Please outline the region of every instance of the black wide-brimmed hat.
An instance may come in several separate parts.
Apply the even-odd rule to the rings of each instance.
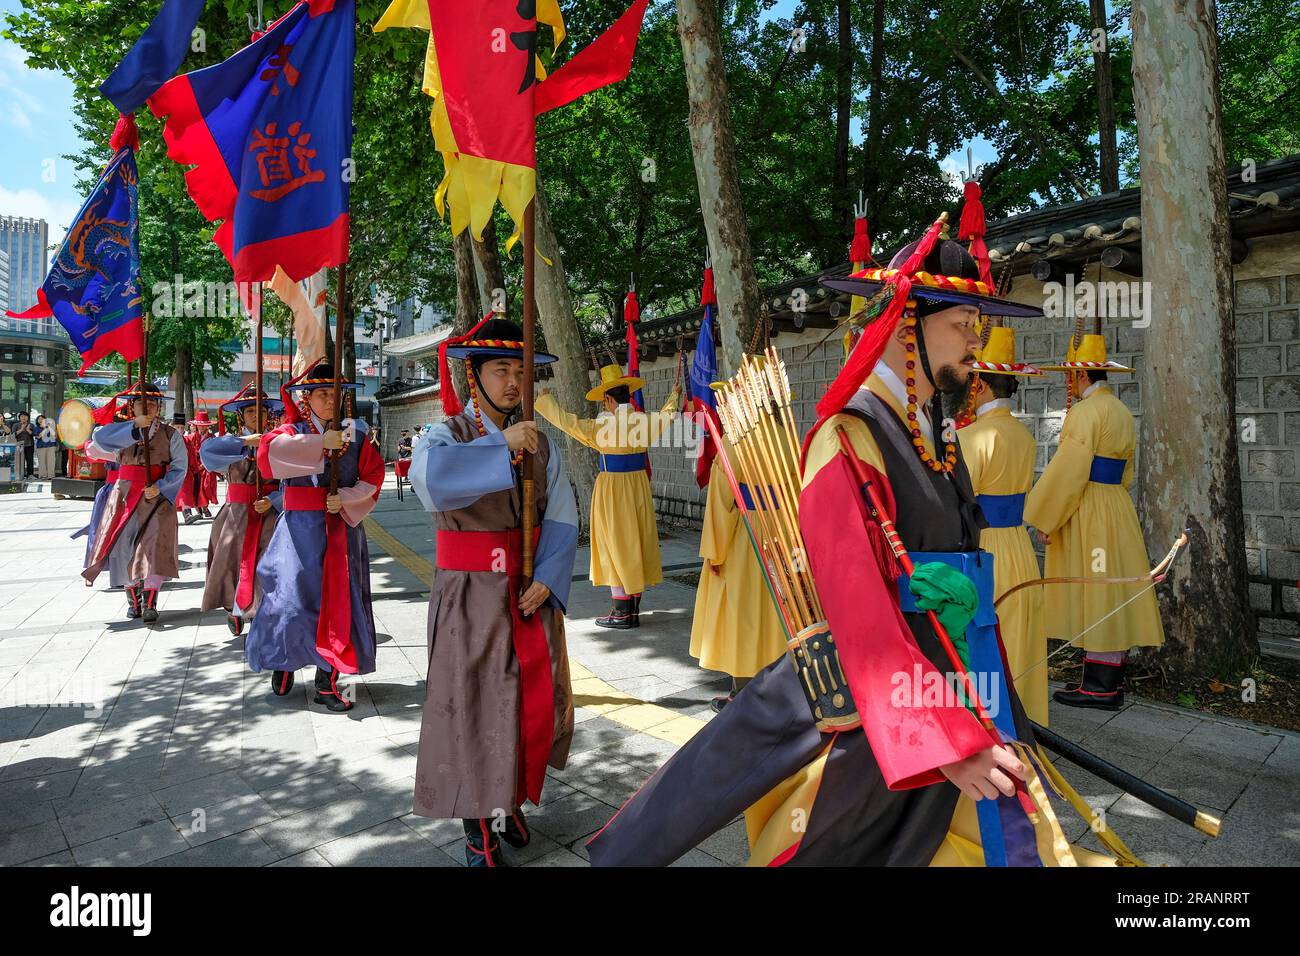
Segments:
[[[505,358],[523,359],[524,349],[522,328],[512,321],[500,318],[491,318],[471,331],[469,338],[448,340],[444,351],[448,357],[461,359],[470,358],[480,359]],[[538,365],[551,364],[559,359],[556,355],[540,351],[534,353],[534,363]]]
[[[1017,317],[1034,317],[1043,315],[1042,309],[996,296],[988,283],[981,281],[979,267],[974,257],[959,242],[941,238],[925,257],[921,266],[912,276],[911,296],[937,303],[974,305],[985,315]],[[880,292],[889,280],[916,251],[922,240],[915,240],[893,255],[888,268],[868,268],[844,277],[823,279],[822,284],[829,288],[869,298]]]
[[[303,377],[285,385],[286,390],[310,391],[322,388],[332,388],[334,384],[334,369],[332,363],[322,362],[316,365]],[[350,390],[357,390],[360,386],[344,377],[340,380],[340,388]]]

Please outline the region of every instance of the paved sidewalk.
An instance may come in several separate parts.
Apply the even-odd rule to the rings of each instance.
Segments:
[[[226,631],[223,614],[198,612],[210,524],[181,526],[182,578],[163,590],[160,621],[153,628],[123,619],[121,594],[85,587],[79,576],[85,542],[66,537],[88,519],[89,502],[55,501],[43,492],[0,496],[0,865],[461,865],[461,825],[415,817],[410,811],[425,666],[425,625],[433,530],[413,495],[398,503],[390,485],[368,524],[379,648],[377,671],[359,682],[356,709],[342,717],[308,705],[308,671],[288,699],[270,696],[266,678],[245,670],[241,642]],[[709,716],[708,699],[726,690],[726,678],[699,669],[688,653],[696,542],[689,534],[662,541],[669,581],[646,595],[639,632],[606,631],[591,622],[608,608],[607,594],[575,581],[568,630],[578,721],[569,767],[551,774],[542,805],[528,814],[537,836],[513,862],[541,866],[585,865],[584,841]],[[1139,701],[1114,716],[1053,710],[1053,727],[1108,759],[1224,819],[1223,835],[1215,841],[1173,822],[1062,761],[1063,772],[1130,845],[1151,864],[1300,865],[1300,736]],[[739,820],[681,860],[681,865],[738,865],[747,857],[743,826]],[[1072,840],[1096,848],[1086,824],[1062,804],[1057,809]]]

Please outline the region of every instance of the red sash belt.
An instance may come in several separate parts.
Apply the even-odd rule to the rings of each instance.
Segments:
[[[439,529],[437,533],[437,568],[451,571],[503,573],[508,577],[507,602],[511,619],[513,647],[520,666],[521,694],[520,732],[522,777],[517,784],[516,801],[521,804],[525,797],[535,804],[539,802],[554,735],[554,694],[549,643],[538,613],[525,618],[520,614],[517,601],[522,574],[522,532],[518,529],[499,531],[456,531]],[[535,544],[540,529],[534,529]]]
[[[304,486],[289,486],[284,489],[284,511],[325,511],[328,488],[324,487]]]
[[[322,576],[321,611],[318,622],[316,643],[318,652],[335,670],[353,675],[359,671],[351,637],[351,587],[347,543],[347,529],[342,515],[325,513],[326,543]],[[291,486],[284,487],[283,511],[325,511],[328,488],[321,486]]]
[[[111,485],[115,484],[118,478],[118,472],[116,468],[112,470],[106,470],[104,481],[107,485]]]
[[[93,582],[106,558],[111,552],[122,532],[143,496],[143,492],[150,482],[159,480],[168,472],[168,466],[154,465],[149,469],[139,465],[122,465],[117,470],[114,484],[119,480],[128,480],[130,484],[124,506],[116,513],[112,524],[106,533],[97,540],[94,559],[82,574],[88,581]]]
[[[249,505],[247,526],[242,543],[235,601],[238,608],[245,612],[249,610],[253,600],[257,562],[264,515],[251,507],[257,498],[256,487],[253,483],[235,483],[228,485],[227,502]],[[261,489],[264,495],[276,489],[276,483],[264,483]]]

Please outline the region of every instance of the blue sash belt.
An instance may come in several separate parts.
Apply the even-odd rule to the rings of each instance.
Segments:
[[[1125,459],[1117,459],[1095,456],[1092,461],[1089,478],[1091,482],[1114,485],[1118,485],[1122,483],[1123,476],[1127,463]]]
[[[990,528],[1013,528],[1023,525],[1023,514],[1026,496],[1024,493],[1003,495],[981,494],[976,497]]]
[[[600,472],[627,473],[646,470],[646,453],[633,453],[631,454],[600,454]]]
[[[969,673],[996,728],[1005,739],[1016,739],[1016,730],[1007,679],[1003,669],[994,606],[993,555],[985,551],[962,552],[914,552],[910,554],[915,563],[940,562],[959,570],[975,584],[978,595],[978,606],[966,632],[970,661]],[[1040,866],[1034,831],[1016,798],[1000,796],[995,800],[980,800],[976,806],[986,866]],[[908,585],[909,576],[900,573],[898,584],[901,611],[921,614]],[[945,664],[940,671],[951,670]]]
[[[756,498],[753,491],[749,485],[741,482],[739,486],[746,509],[748,510],[765,509],[764,501]],[[776,497],[774,491],[769,487],[767,494],[767,498],[773,501],[774,506],[778,506]]]

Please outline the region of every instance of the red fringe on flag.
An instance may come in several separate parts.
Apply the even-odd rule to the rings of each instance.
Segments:
[[[626,296],[624,306],[624,316],[625,322],[630,324],[639,321],[640,317],[640,311],[638,302],[635,291],[629,290]]]
[[[114,153],[124,147],[128,147],[134,151],[138,151],[139,145],[139,139],[138,132],[133,114],[120,115],[110,139],[110,146]]]

